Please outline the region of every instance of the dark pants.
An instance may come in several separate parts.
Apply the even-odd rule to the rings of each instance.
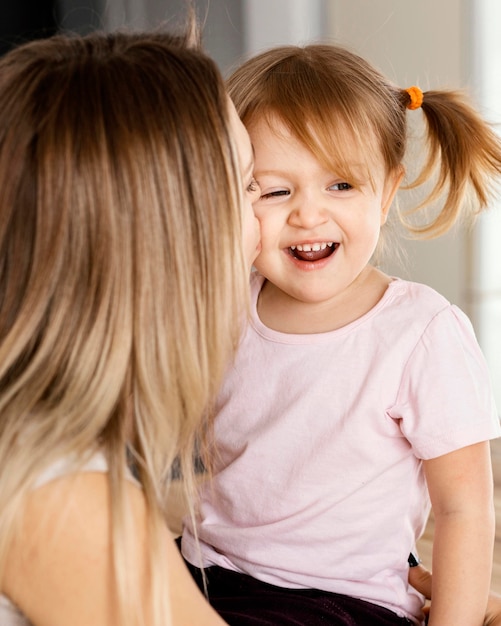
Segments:
[[[249,576],[214,566],[205,569],[209,600],[212,606],[230,626],[406,626],[413,623],[387,609],[362,600],[338,594],[311,589],[287,589],[261,582]],[[201,570],[186,563],[198,586],[203,590]]]

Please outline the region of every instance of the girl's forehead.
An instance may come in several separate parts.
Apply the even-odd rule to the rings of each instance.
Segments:
[[[307,120],[289,119],[270,110],[262,115],[254,115],[251,120],[246,122],[252,140],[256,140],[261,133],[266,134],[268,146],[274,137],[283,142],[298,142],[314,156],[326,170],[343,174],[348,178],[361,181],[373,178],[377,172],[386,170],[382,153],[373,131],[366,129],[364,133],[358,132],[348,126],[346,122],[331,123],[327,120]]]

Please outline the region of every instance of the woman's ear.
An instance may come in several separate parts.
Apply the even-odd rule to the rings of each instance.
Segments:
[[[386,222],[391,205],[396,194],[399,188],[405,173],[403,166],[400,166],[388,174],[385,180],[381,203],[381,226]]]

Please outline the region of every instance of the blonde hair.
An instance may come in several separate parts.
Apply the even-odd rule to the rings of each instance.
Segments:
[[[387,172],[401,168],[407,145],[407,110],[411,97],[406,90],[395,86],[365,60],[343,47],[317,44],[303,47],[285,46],[268,50],[247,61],[232,74],[227,82],[229,92],[244,123],[249,127],[259,118],[270,119],[276,116],[287,125],[293,134],[329,169],[335,168],[357,185],[357,173],[350,170],[346,146],[355,151],[369,171],[373,155],[381,155]],[[496,134],[457,91],[426,91],[421,108],[427,123],[428,157],[423,167],[409,187],[419,187],[430,180],[432,185],[424,200],[414,211],[421,209],[440,198],[442,203],[439,213],[417,226],[406,220],[405,225],[415,236],[432,237],[441,235],[450,229],[460,216],[473,215],[486,207],[492,190],[492,179],[501,175],[501,143]]]
[[[166,625],[162,596],[168,596],[157,547],[172,468],[176,464],[189,487],[193,484],[193,460],[208,427],[203,417],[219,386],[225,367],[237,344],[248,279],[241,247],[241,184],[235,148],[229,134],[227,96],[216,64],[191,45],[189,36],[114,33],[74,37],[59,36],[15,49],[0,60],[0,462],[0,571],[5,565],[5,553],[24,498],[42,472],[57,460],[74,458],[77,466],[99,447],[108,457],[114,531],[119,538],[115,552],[115,568],[123,612],[121,624],[137,624],[125,608],[128,591],[123,561],[127,553],[124,480],[127,460],[131,455],[151,513],[150,554],[157,625]]]

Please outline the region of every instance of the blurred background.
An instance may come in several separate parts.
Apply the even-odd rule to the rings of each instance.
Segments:
[[[465,88],[489,121],[501,123],[501,73],[498,68],[501,62],[501,3],[497,0],[421,0],[415,3],[408,0],[195,0],[198,16],[204,24],[204,41],[206,49],[226,74],[244,58],[270,46],[286,43],[303,44],[313,41],[330,41],[344,44],[368,59],[402,88],[417,84],[424,90],[431,88]],[[383,268],[390,273],[431,285],[464,310],[471,318],[492,373],[498,407],[501,408],[501,209],[501,200],[496,200],[490,211],[479,219],[473,229],[460,229],[443,238],[427,242],[405,241],[405,253],[399,262],[390,260]],[[153,28],[166,23],[176,26],[182,24],[185,12],[185,0],[0,0],[0,55],[21,41],[62,31],[84,33],[97,29],[104,30]],[[412,121],[419,133],[420,112],[415,112]]]

